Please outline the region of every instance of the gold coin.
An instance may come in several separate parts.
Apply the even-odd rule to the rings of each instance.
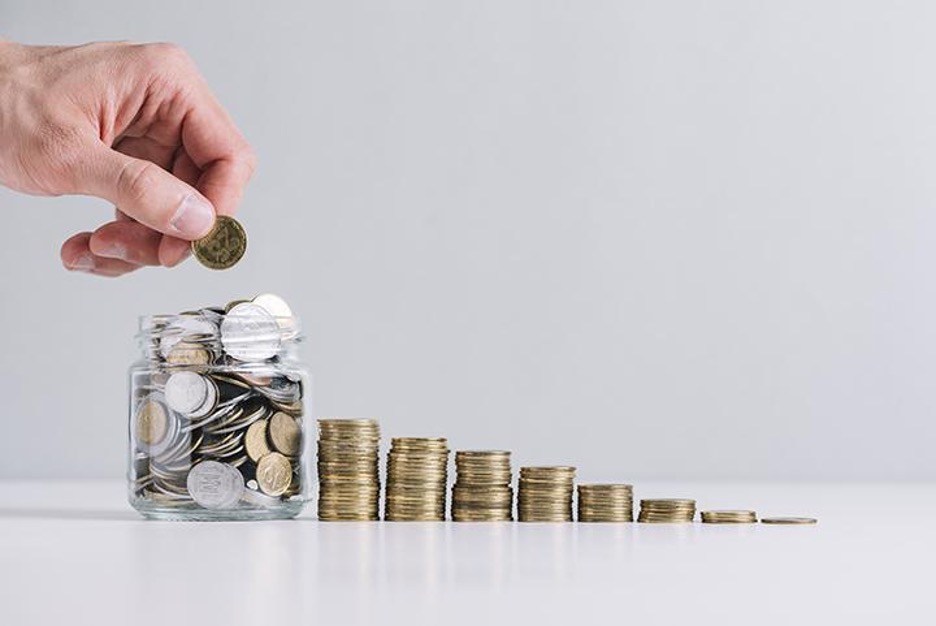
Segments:
[[[256,474],[259,487],[266,494],[274,497],[282,495],[289,489],[292,479],[292,467],[288,458],[277,452],[271,452],[259,460],[257,467]]]
[[[288,456],[297,456],[301,447],[301,428],[294,418],[282,412],[277,412],[270,418],[269,429],[269,438],[275,449]]]
[[[143,403],[138,411],[136,419],[136,436],[139,441],[146,445],[153,445],[161,442],[166,436],[168,429],[168,416],[165,408],[160,403],[153,400],[148,400]]]
[[[799,525],[817,524],[817,519],[813,518],[799,517],[773,517],[771,518],[762,518],[760,522],[766,524]]]
[[[184,341],[180,341],[174,345],[166,356],[166,361],[169,365],[178,366],[197,366],[208,365],[212,359],[211,353],[205,348],[197,343]]]
[[[253,461],[257,462],[263,457],[271,453],[267,440],[267,420],[259,420],[251,425],[247,430],[245,436],[245,446],[248,457]]]
[[[217,270],[227,269],[234,266],[243,256],[246,250],[247,238],[245,231],[239,222],[232,217],[218,215],[211,231],[204,238],[191,242],[191,248],[194,255],[199,262],[206,267]]]

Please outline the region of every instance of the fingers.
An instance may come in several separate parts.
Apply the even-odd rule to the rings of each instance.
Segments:
[[[166,267],[175,267],[191,255],[191,247],[188,241],[167,235],[163,235],[136,221],[118,208],[115,208],[115,222],[104,225],[93,234],[90,247],[94,254],[107,257],[118,258],[143,265],[162,265]],[[193,186],[202,174],[183,149],[170,150],[161,144],[138,138],[125,138],[115,147],[118,151],[140,158],[145,158],[171,168],[172,175]]]
[[[196,186],[213,204],[219,214],[232,215],[239,204],[245,188],[255,169],[256,159],[250,147],[233,122],[211,93],[205,88],[198,95],[192,109],[186,117],[182,131],[182,140],[185,150],[195,167],[203,172]]]
[[[93,233],[85,232],[74,235],[63,244],[61,251],[61,259],[66,269],[88,273],[101,276],[112,277],[120,276],[138,269],[140,266],[123,260],[96,256],[90,251],[90,243]]]
[[[171,145],[161,143],[150,137],[125,136],[113,145],[113,149],[128,156],[155,163],[164,169],[170,170],[175,156],[179,148],[179,144]]]
[[[121,260],[137,266],[157,266],[174,267],[187,258],[191,249],[190,242],[161,234],[140,223],[123,220],[118,220],[104,225],[93,233],[88,244],[90,252],[96,257]]]
[[[100,144],[91,149],[87,164],[82,167],[79,178],[79,191],[109,200],[128,216],[145,225],[162,233],[186,240],[198,239],[207,234],[213,225],[215,217],[215,209],[209,201],[195,189],[153,162],[128,156]]]
[[[166,267],[174,267],[186,259],[191,253],[191,244],[187,241],[164,235],[160,243],[158,253],[159,262]]]
[[[140,223],[129,221],[115,221],[102,226],[95,231],[89,240],[89,249],[95,256],[121,260],[137,265],[160,265],[159,250],[163,235]]]

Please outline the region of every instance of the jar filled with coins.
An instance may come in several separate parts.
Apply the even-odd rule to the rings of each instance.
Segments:
[[[141,357],[130,369],[129,498],[131,505],[146,517],[160,519],[202,520],[291,518],[299,513],[309,494],[310,453],[305,430],[309,408],[308,378],[297,357],[301,335],[298,321],[282,298],[266,293],[251,300],[235,301],[224,307],[209,307],[174,315],[156,315],[141,318],[139,337]]]

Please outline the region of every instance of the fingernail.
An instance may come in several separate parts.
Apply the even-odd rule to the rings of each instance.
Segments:
[[[126,246],[120,243],[115,242],[103,246],[96,252],[101,256],[119,259],[126,260],[127,256],[127,251]]]
[[[183,200],[170,222],[170,226],[183,238],[192,240],[201,238],[209,232],[215,221],[215,212],[213,206],[196,194],[189,194]]]
[[[72,263],[68,265],[68,269],[75,271],[85,271],[85,272],[93,270],[95,266],[93,255],[85,253],[75,259]]]

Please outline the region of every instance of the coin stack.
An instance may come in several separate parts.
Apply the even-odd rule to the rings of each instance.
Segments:
[[[755,511],[743,510],[722,510],[718,511],[701,511],[701,521],[704,523],[724,524],[743,523],[757,523],[757,516]]]
[[[575,468],[567,466],[556,466],[552,467],[522,467],[520,471],[518,497],[518,519],[522,522],[557,522],[572,521],[572,503],[574,486]]]
[[[633,489],[631,484],[579,484],[578,489],[578,522],[633,522]]]
[[[379,448],[380,434],[378,422],[372,419],[319,419],[318,462],[319,491],[318,514],[319,520],[330,521],[355,520],[378,520],[380,487],[379,474]]]
[[[447,472],[449,450],[446,438],[392,438],[387,463],[387,482],[385,506],[385,519],[389,521],[441,521],[445,519],[446,506]]]
[[[647,499],[640,502],[641,508],[638,519],[639,522],[648,523],[685,523],[692,522],[695,516],[696,508],[696,500],[686,499]]]
[[[512,521],[513,499],[512,478],[509,451],[457,451],[455,456],[456,474],[456,481],[452,491],[452,519],[459,522],[466,521]]]
[[[297,337],[298,329],[285,301],[267,293],[250,301],[238,301],[226,307],[206,308],[177,315],[150,318],[141,335],[149,362],[146,369],[134,371],[132,378],[131,439],[133,458],[131,477],[135,497],[163,508],[200,509],[273,508],[301,491],[303,389],[302,378],[279,363],[284,340]]]

